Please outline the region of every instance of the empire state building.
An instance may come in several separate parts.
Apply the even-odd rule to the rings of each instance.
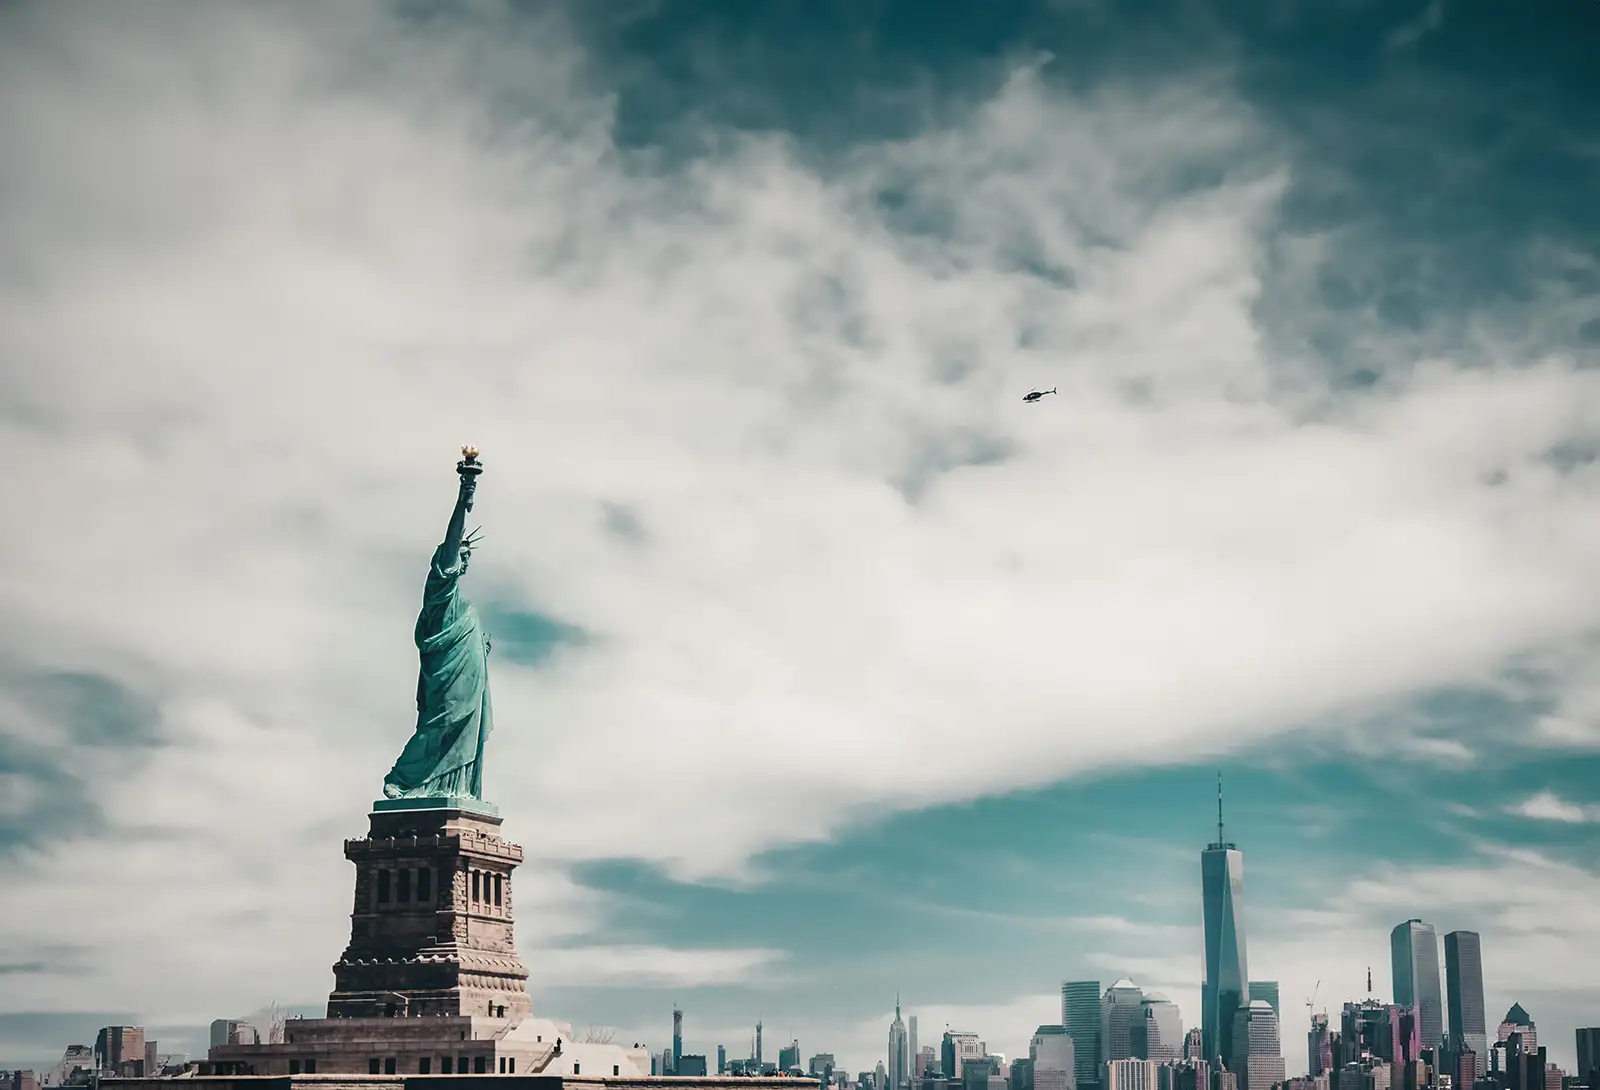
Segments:
[[[1217,839],[1202,852],[1201,863],[1203,895],[1204,959],[1205,976],[1202,987],[1202,1035],[1204,1055],[1213,1064],[1230,1061],[1234,1053],[1231,1041],[1235,1012],[1246,1000],[1248,976],[1243,906],[1243,855],[1234,844],[1225,841],[1222,817],[1221,777],[1219,772]]]

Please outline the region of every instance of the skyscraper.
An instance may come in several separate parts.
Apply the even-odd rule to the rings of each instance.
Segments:
[[[890,1090],[900,1090],[908,1080],[908,1044],[906,1027],[901,1018],[900,1000],[897,993],[894,1019],[889,1030],[888,1053],[886,1069]]]
[[[1444,937],[1450,1047],[1454,1052],[1470,1051],[1474,1053],[1476,1075],[1480,1077],[1486,1073],[1488,1053],[1480,937],[1478,933],[1467,931],[1453,931]]]
[[[975,1060],[985,1055],[986,1049],[984,1044],[975,1033],[956,1032],[946,1031],[943,1036],[941,1066],[946,1079],[959,1080],[963,1078],[968,1061]]]
[[[1106,1065],[1106,1090],[1157,1090],[1159,1071],[1158,1065],[1150,1061],[1127,1058],[1109,1061]]]
[[[1101,989],[1099,980],[1065,982],[1062,988],[1062,1022],[1074,1043],[1075,1082],[1079,1090],[1098,1082],[1103,1055],[1103,1043],[1101,1035]]]
[[[1520,1003],[1514,1003],[1497,1029],[1496,1040],[1501,1043],[1507,1042],[1514,1033],[1520,1037],[1522,1050],[1531,1051],[1537,1047],[1537,1027]]]
[[[918,1033],[918,1022],[916,1014],[908,1017],[908,1051],[909,1077],[914,1080],[920,1080],[922,1076]]]
[[[1043,1025],[1037,1029],[1030,1043],[1029,1058],[1032,1062],[1033,1083],[1035,1090],[1074,1090],[1076,1083],[1075,1043],[1063,1025]]]
[[[130,1073],[137,1075],[143,1074],[143,1066],[145,1058],[145,1031],[143,1027],[131,1026],[108,1026],[99,1031],[94,1048],[101,1070],[111,1070],[121,1075],[132,1065]]]
[[[1280,990],[1278,981],[1250,981],[1248,985],[1248,998],[1252,1001],[1259,999],[1268,1002],[1278,1016],[1281,1024]]]
[[[1234,844],[1225,841],[1222,817],[1221,777],[1218,773],[1218,838],[1201,853],[1205,953],[1202,992],[1202,1032],[1206,1058],[1214,1063],[1226,1060],[1232,1053],[1231,1037],[1234,1012],[1247,1002],[1245,990],[1248,980],[1246,940],[1243,916],[1243,857]]]
[[[1265,1000],[1254,1000],[1236,1010],[1231,1037],[1234,1049],[1227,1066],[1238,1075],[1238,1090],[1269,1090],[1286,1079],[1286,1065],[1282,1054],[1277,1015]]]
[[[1326,1013],[1319,1012],[1312,1015],[1310,1029],[1308,1035],[1308,1077],[1315,1078],[1319,1076],[1330,1074],[1333,1067],[1332,1046],[1329,1018]]]
[[[1183,1029],[1179,1009],[1162,992],[1145,993],[1141,1002],[1142,1016],[1134,1028],[1133,1045],[1135,1057],[1165,1063],[1179,1059],[1184,1045]]]
[[[1102,1034],[1103,1062],[1135,1058],[1134,1030],[1143,1020],[1143,992],[1127,978],[1121,978],[1108,988],[1102,997]]]
[[[1391,958],[1393,974],[1394,1001],[1397,1006],[1414,1008],[1418,1011],[1419,1032],[1422,1048],[1438,1050],[1443,1042],[1443,1007],[1440,988],[1438,942],[1433,926],[1414,918],[1395,927],[1391,934]]]
[[[672,1049],[672,1069],[666,1074],[676,1074],[682,1055],[682,1027],[683,1011],[675,1007],[672,1012],[673,1024]]]
[[[717,1050],[717,1075],[724,1075],[727,1071],[726,1048],[722,1045],[718,1045]]]
[[[1576,1045],[1577,1067],[1575,1074],[1580,1078],[1589,1080],[1587,1084],[1593,1090],[1597,1087],[1593,1077],[1600,1069],[1600,1026],[1591,1028],[1577,1028],[1576,1033]]]

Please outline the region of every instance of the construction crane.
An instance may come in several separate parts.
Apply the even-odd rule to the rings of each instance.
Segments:
[[[1314,1013],[1314,1001],[1320,989],[1320,978],[1316,983],[1312,995],[1304,1002],[1308,1012],[1308,1024]]]

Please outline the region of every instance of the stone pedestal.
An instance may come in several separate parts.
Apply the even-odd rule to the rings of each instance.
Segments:
[[[345,841],[345,854],[357,867],[350,943],[334,967],[335,983],[327,1008],[328,1019],[442,1016],[519,1020],[531,1014],[526,972],[515,950],[511,874],[524,857],[521,848],[499,836],[501,821],[495,808],[476,799],[386,799],[374,804],[368,837]]]

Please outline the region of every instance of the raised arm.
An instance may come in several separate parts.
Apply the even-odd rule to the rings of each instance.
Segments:
[[[483,466],[477,459],[478,450],[474,447],[468,446],[462,448],[463,459],[456,466],[460,481],[458,496],[447,529],[442,548],[443,554],[446,558],[458,556],[463,539],[465,516],[472,508],[478,476],[483,472]]]

